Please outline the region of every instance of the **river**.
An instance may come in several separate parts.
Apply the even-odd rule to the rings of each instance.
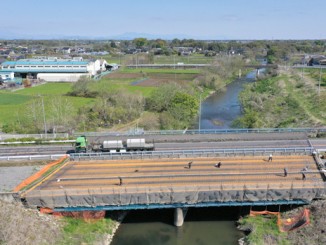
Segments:
[[[238,219],[240,210],[239,208],[190,208],[186,216],[185,221],[182,227],[177,227],[173,226],[173,216],[174,210],[170,209],[132,211],[128,214],[115,235],[113,240],[112,245],[132,245],[136,244],[143,245],[223,245],[233,245],[238,244],[238,240],[243,237],[243,233],[237,230],[234,223]]]
[[[242,114],[241,110],[241,106],[238,97],[239,94],[242,90],[245,83],[254,81],[256,73],[257,72],[253,71],[248,73],[245,78],[236,80],[231,83],[227,86],[225,91],[217,92],[213,94],[201,103],[201,110],[200,123],[201,121],[200,129],[220,129],[231,128],[232,122]],[[199,128],[198,124],[194,127],[197,129]]]
[[[186,216],[185,221],[182,227],[177,227],[173,226],[173,209],[130,211],[117,231],[111,245],[131,245],[135,244],[144,245],[221,245],[237,245],[239,239],[244,236],[243,233],[237,230],[235,224],[241,214],[239,208],[231,208],[226,207],[222,208],[190,208]],[[255,72],[250,72],[245,78],[237,80],[228,85],[225,91],[215,93],[202,102],[201,107],[201,129],[230,128],[232,123],[237,117],[241,116],[241,108],[238,96],[245,83],[254,81],[255,76]]]

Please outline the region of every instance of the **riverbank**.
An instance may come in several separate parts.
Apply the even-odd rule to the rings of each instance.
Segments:
[[[275,245],[279,244],[290,245],[315,245],[326,244],[326,200],[317,200],[319,201],[314,201],[310,204],[285,211],[281,213],[282,219],[288,219],[295,216],[305,208],[310,209],[310,224],[288,232],[280,232],[277,223],[277,216],[257,216],[251,217],[247,216],[240,220],[238,228],[249,233],[243,240],[245,245],[256,244],[264,244]]]
[[[107,243],[105,244],[110,245],[112,243],[114,236],[116,233],[119,227],[123,221],[126,216],[128,212],[126,211],[119,211],[121,212],[117,212],[116,215],[115,214],[113,218],[111,215],[111,218],[114,222],[110,235],[109,233],[107,237]]]
[[[47,214],[41,214],[37,209],[29,209],[25,207],[19,202],[15,203],[11,203],[0,200],[0,244],[12,245],[21,244],[63,244],[83,244],[83,243],[99,245],[109,245],[112,241],[113,237],[127,213],[128,212],[115,212],[109,213],[105,219],[95,223],[87,223],[82,220],[76,220],[72,218],[59,219]],[[33,162],[28,161],[26,162],[1,162],[0,167],[0,192],[10,192],[23,180],[40,170],[48,161]],[[42,229],[42,233],[38,232]]]
[[[326,94],[325,90],[321,90],[320,95],[318,95],[317,81],[307,75],[300,76],[296,70],[279,69],[277,76],[268,78],[246,85],[244,90],[240,94],[240,101],[244,115],[235,121],[235,127],[252,128],[271,128],[320,127],[326,125],[326,119],[325,115],[326,107],[326,103],[322,103],[326,98]]]
[[[17,245],[22,244],[26,245],[45,244],[58,244],[62,236],[63,224],[53,217],[49,215],[45,215],[41,214],[38,210],[27,209],[20,203],[8,203],[0,200],[0,244],[13,245]]]

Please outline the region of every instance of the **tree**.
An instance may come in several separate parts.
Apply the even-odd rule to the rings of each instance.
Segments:
[[[262,127],[262,123],[261,120],[260,120],[257,112],[249,109],[246,109],[243,116],[235,120],[233,124],[234,127],[245,128],[257,128]]]
[[[117,48],[117,46],[115,42],[113,41],[110,42],[110,47],[113,48]]]
[[[87,106],[79,111],[80,114],[85,113],[88,121],[87,124],[88,128],[105,127],[109,127],[120,122],[129,122],[135,119],[140,116],[144,109],[144,98],[139,94],[132,94],[125,90],[114,90],[110,91],[104,91],[100,92],[93,106]],[[85,122],[81,126],[86,128]]]
[[[145,46],[146,44],[147,46],[147,42],[148,42],[146,38],[135,38],[133,41],[133,42],[136,47],[137,48],[141,48]]]
[[[50,100],[51,106],[49,109],[49,119],[50,117],[49,123],[51,126],[53,132],[63,131],[65,132],[69,131],[73,128],[75,128],[74,125],[73,119],[74,111],[73,106],[66,98],[60,97],[52,97]]]
[[[169,111],[174,118],[182,124],[179,126],[187,127],[189,124],[197,114],[199,106],[199,103],[196,97],[190,95],[186,93],[178,92],[177,92],[173,98],[171,102],[171,104],[168,111]]]
[[[161,85],[158,89],[153,92],[150,97],[146,99],[146,106],[147,110],[160,113],[164,111],[167,111],[174,96],[177,91],[181,89],[181,88],[178,84],[174,83],[169,83],[167,84]]]
[[[90,88],[90,84],[94,82],[91,78],[84,76],[82,76],[72,87],[72,91],[68,93],[68,95],[73,96],[85,97],[89,97],[93,98],[96,97],[97,93],[96,91],[91,91]]]
[[[159,115],[155,113],[146,113],[141,119],[139,123],[139,126],[145,130],[156,130],[160,129]]]
[[[165,40],[159,39],[157,39],[153,41],[153,47],[156,48],[162,48],[166,46],[167,46],[167,44]]]

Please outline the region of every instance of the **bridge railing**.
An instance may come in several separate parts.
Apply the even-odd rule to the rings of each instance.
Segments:
[[[311,147],[298,147],[296,148],[254,148],[232,149],[226,149],[188,150],[166,151],[151,151],[129,152],[123,152],[105,153],[101,152],[97,153],[74,153],[69,155],[71,159],[81,160],[98,159],[102,159],[137,158],[163,158],[178,157],[201,156],[224,155],[264,155],[273,154],[277,155],[286,154],[298,154],[309,155],[315,150]]]
[[[228,129],[205,129],[197,130],[199,129],[189,130],[172,130],[150,131],[137,130],[126,132],[77,132],[72,135],[75,137],[82,135],[91,136],[122,136],[145,135],[177,135],[188,134],[192,135],[197,134],[229,134],[236,133],[234,134],[245,133],[287,133],[291,132],[298,133],[298,132],[309,133],[326,132],[326,128],[250,128],[246,129],[240,128],[232,128]],[[2,140],[14,138],[18,139],[21,138],[29,138],[27,137],[42,139],[69,138],[69,133],[56,133],[52,134],[0,134],[0,141]]]
[[[31,155],[13,156],[0,156],[0,161],[15,161],[30,160],[28,161],[37,160],[53,160],[58,159],[66,155],[67,154],[53,154],[51,155]]]
[[[46,134],[0,134],[0,141],[8,139],[15,139],[28,138],[43,139],[47,139],[64,138],[69,138],[69,134],[67,133],[50,133]]]
[[[299,132],[305,133],[309,133],[326,132],[326,128],[250,128],[246,129],[238,128],[240,129],[233,128],[231,129],[204,129],[200,130],[196,129],[197,130],[173,130],[151,131],[142,131],[136,130],[133,132],[94,132],[78,133],[74,133],[74,136],[84,135],[89,136],[122,136],[143,135],[177,135],[188,134],[192,135],[197,134],[229,134],[236,133],[234,134],[245,133],[301,133]]]
[[[315,148],[309,147],[303,147],[301,148],[254,148],[232,149],[223,149],[191,150],[165,151],[156,151],[122,152],[118,152],[112,153],[108,152],[88,153],[73,153],[69,155],[71,159],[76,160],[105,159],[122,159],[145,158],[165,158],[178,157],[205,156],[228,155],[267,155],[271,154],[279,155],[294,154],[311,155]],[[27,160],[49,160],[58,159],[68,154],[50,154],[48,155],[31,155],[9,156],[0,156],[0,161]]]

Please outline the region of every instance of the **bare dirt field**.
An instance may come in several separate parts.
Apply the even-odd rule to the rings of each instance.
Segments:
[[[137,86],[150,87],[157,87],[163,84],[171,82],[175,82],[179,83],[184,84],[190,81],[192,81],[198,77],[198,74],[183,74],[177,73],[175,74],[171,73],[167,74],[153,73],[148,74],[144,73],[112,73],[108,75],[107,74],[106,78],[117,79],[136,79],[134,80],[145,79],[142,81],[137,82],[133,85]]]
[[[150,87],[159,87],[159,86],[167,83],[174,82],[174,79],[164,79],[151,78],[144,80],[136,84],[135,85],[135,86]],[[181,80],[177,80],[176,82],[180,84],[184,84],[188,82],[189,81]]]
[[[131,79],[135,78],[135,79],[143,77],[143,74],[139,73],[113,73],[106,75],[105,78],[120,79]]]

